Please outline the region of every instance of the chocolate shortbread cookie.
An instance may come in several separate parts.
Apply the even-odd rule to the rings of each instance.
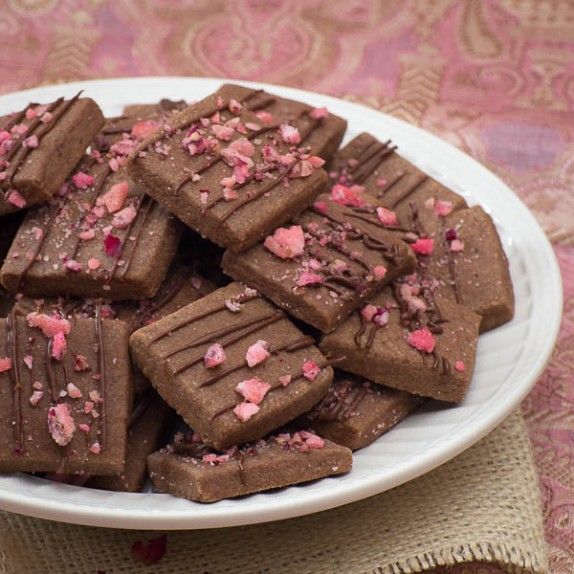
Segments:
[[[79,94],[67,101],[62,97],[47,105],[30,104],[22,111],[0,118],[0,216],[46,201],[54,195],[84,153],[86,148],[104,123],[104,119],[98,105],[90,98],[80,98]]]
[[[464,398],[471,380],[474,367],[480,317],[469,309],[446,299],[437,300],[433,295],[432,284],[412,275],[388,287],[360,310],[354,313],[335,331],[323,337],[319,347],[325,352],[344,357],[339,364],[342,369],[365,377],[373,382],[419,395],[450,402],[459,402]]]
[[[152,482],[158,491],[200,502],[213,502],[219,500],[305,482],[328,476],[350,472],[352,465],[352,455],[350,449],[321,438],[310,431],[297,431],[292,433],[280,433],[241,447],[233,447],[222,453],[215,452],[200,441],[197,434],[178,435],[172,444],[148,457],[148,465]]]
[[[356,217],[352,207],[332,201],[326,193],[319,197],[312,207],[304,212],[287,228],[279,228],[263,242],[240,254],[227,251],[223,259],[223,269],[229,275],[259,290],[275,303],[296,317],[324,332],[330,332],[345,319],[350,313],[397,276],[413,270],[416,261],[414,253],[401,237],[391,230],[394,226],[385,227],[384,223],[372,224]]]
[[[126,450],[127,430],[132,392],[127,327],[123,322],[102,320],[100,313],[95,320],[78,319],[71,321],[56,316],[31,313],[26,318],[12,314],[0,323],[0,471],[18,471],[72,473],[118,474],[123,469]]]
[[[32,296],[48,296],[103,297],[114,299],[139,299],[153,297],[161,284],[178,245],[181,229],[179,221],[156,203],[129,180],[124,166],[129,153],[149,127],[120,119],[109,122],[102,131],[90,156],[85,157],[55,199],[29,212],[22,224],[0,273],[0,279],[4,287],[11,292],[21,291]]]
[[[406,392],[388,388],[358,377],[341,372],[337,372],[333,383],[324,399],[305,415],[306,423],[323,437],[354,450],[362,448],[370,444],[405,418],[422,401],[419,397]]]
[[[295,216],[311,203],[326,185],[327,175],[320,167],[325,161],[319,157],[322,150],[331,145],[332,120],[308,106],[297,104],[301,108],[297,115],[291,110],[296,103],[286,103],[271,113],[265,108],[278,100],[265,92],[226,84],[217,92],[174,116],[132,154],[129,169],[131,177],[155,199],[197,232],[221,246],[240,251],[252,245],[276,227]]]
[[[233,283],[134,333],[131,338],[131,346],[135,361],[160,394],[208,444],[221,448],[256,440],[308,410],[324,396],[332,380],[333,372],[328,360],[318,351],[312,338],[301,333],[284,314],[260,297],[256,292],[237,283]]]

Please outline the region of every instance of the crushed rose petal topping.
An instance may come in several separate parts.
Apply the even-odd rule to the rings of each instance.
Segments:
[[[436,340],[434,336],[428,328],[424,327],[411,332],[407,335],[407,341],[409,345],[418,350],[429,354],[434,351],[436,344]]]
[[[292,259],[302,255],[304,251],[305,241],[304,233],[302,227],[297,224],[288,228],[278,227],[273,234],[266,237],[264,245],[268,250],[281,259]]]
[[[221,344],[217,343],[210,346],[207,350],[204,356],[204,364],[206,368],[214,368],[224,363],[226,359],[226,356],[223,348]]]
[[[48,413],[48,428],[51,435],[55,442],[60,446],[65,446],[69,444],[73,437],[76,427],[75,423],[70,411],[70,407],[64,403],[59,403],[49,408]]]
[[[236,391],[243,396],[248,403],[252,403],[255,405],[259,405],[267,393],[271,389],[271,385],[265,382],[258,377],[254,377],[240,382],[236,387]]]
[[[250,368],[262,363],[267,360],[270,356],[270,345],[267,341],[259,340],[249,347],[246,353],[246,362]]]

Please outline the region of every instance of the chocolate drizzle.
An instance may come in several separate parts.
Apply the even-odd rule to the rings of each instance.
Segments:
[[[418,189],[429,179],[427,175],[423,175],[414,182],[409,186],[402,191],[399,196],[392,201],[388,202],[388,206],[392,209],[394,209],[403,202],[409,197]]]
[[[107,447],[107,431],[106,402],[105,393],[107,384],[106,375],[106,355],[103,338],[103,329],[101,311],[101,300],[96,303],[95,316],[95,327],[97,354],[97,359],[99,375],[98,384],[98,390],[102,406],[102,411],[98,420],[99,420],[101,439],[100,443],[102,450]]]
[[[356,159],[357,163],[349,170],[353,181],[357,183],[361,183],[365,181],[386,158],[390,157],[397,148],[396,146],[390,144],[390,139],[382,143],[375,140],[370,145],[366,147]]]
[[[368,394],[376,392],[367,381],[363,381],[352,378],[345,378],[345,379],[337,381],[330,387],[328,393],[318,405],[313,410],[308,413],[307,418],[313,421],[324,422],[343,422],[355,415],[362,401]]]
[[[6,320],[6,338],[7,350],[10,356],[12,367],[9,371],[12,388],[13,439],[14,445],[14,454],[21,455],[25,454],[24,446],[22,405],[22,390],[20,372],[18,345],[17,319],[13,313],[10,313]]]

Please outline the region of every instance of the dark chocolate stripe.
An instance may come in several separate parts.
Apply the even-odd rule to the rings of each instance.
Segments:
[[[14,453],[18,455],[24,454],[23,423],[22,409],[21,384],[18,345],[17,319],[12,312],[7,316],[6,323],[6,339],[7,349],[12,363],[12,367],[9,371],[12,389],[12,401],[13,431]]]
[[[182,328],[221,311],[227,310],[227,304],[224,302],[219,305],[211,309],[202,312],[190,318],[185,319],[184,321],[159,333],[152,339],[151,343],[157,342],[166,336]],[[251,300],[259,298],[259,294],[258,293],[247,295],[244,293],[238,293],[236,296],[229,298],[240,303],[245,303]]]
[[[26,116],[26,112],[33,104],[30,103],[25,109],[17,113],[14,113],[11,118],[5,125],[0,128],[5,131],[9,131],[15,126],[22,122]]]
[[[166,355],[162,356],[162,360],[168,359],[180,352],[194,348],[203,344],[214,342],[218,339],[227,335],[235,333],[245,328],[255,326],[257,331],[262,327],[261,323],[269,324],[284,318],[284,312],[276,310],[275,311],[254,317],[249,317],[245,320],[235,324],[223,327],[208,334],[186,342],[182,345],[170,350]],[[248,333],[242,332],[242,337]]]
[[[46,370],[48,382],[52,403],[57,403],[58,399],[58,391],[56,387],[57,381],[55,371],[54,360],[52,356],[52,339],[48,338],[46,342]]]
[[[370,393],[364,381],[348,379],[344,379],[343,381],[339,381],[331,386],[327,395],[309,414],[308,419],[321,422],[332,422],[337,421],[342,422],[352,417],[363,400]]]
[[[106,405],[106,397],[105,393],[107,384],[106,375],[106,351],[104,347],[102,319],[101,314],[101,300],[96,303],[95,316],[95,326],[96,336],[97,356],[99,376],[98,385],[98,389],[101,401],[102,409],[98,419],[100,428],[101,438],[100,444],[102,450],[107,447],[107,428]]]
[[[387,181],[387,182],[378,192],[376,197],[381,198],[392,188],[402,180],[407,174],[406,172],[401,172],[391,180]]]
[[[383,143],[376,142],[376,144],[370,152],[364,158],[362,154],[358,157],[359,163],[350,170],[352,180],[357,183],[362,183],[373,173],[374,173],[384,160],[392,156],[397,147],[393,145],[389,146],[391,140],[388,140]]]
[[[422,185],[430,178],[426,175],[422,175],[419,179],[404,190],[401,193],[396,199],[392,201],[387,204],[391,209],[394,209],[411,195]]]
[[[271,355],[277,354],[284,351],[287,352],[294,352],[308,347],[314,345],[315,341],[312,337],[306,336],[301,336],[294,340],[283,344],[270,350]],[[200,384],[198,388],[210,387],[224,378],[244,368],[248,368],[247,362],[243,361],[241,364],[232,366],[213,375],[202,383]]]
[[[452,286],[454,293],[456,302],[462,305],[462,300],[459,283],[458,284],[456,269],[455,255],[450,248],[450,246],[446,238],[446,229],[444,219],[441,222],[441,226],[440,233],[442,242],[447,254],[447,263],[450,280],[450,285]]]

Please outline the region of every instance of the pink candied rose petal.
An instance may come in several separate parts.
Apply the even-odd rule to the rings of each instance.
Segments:
[[[94,239],[95,235],[95,230],[93,229],[88,229],[90,230],[83,231],[78,234],[79,239],[82,241],[88,241]]]
[[[60,446],[66,446],[71,442],[76,426],[68,405],[64,403],[61,403],[49,408],[48,413],[48,426],[50,434],[56,443]]]
[[[121,251],[121,240],[117,237],[111,234],[107,234],[104,238],[104,248],[105,252],[108,256],[115,257],[120,255]]]
[[[374,274],[377,279],[382,279],[386,276],[387,270],[387,268],[383,265],[376,265],[373,269]]]
[[[308,360],[303,363],[303,375],[306,379],[310,381],[314,381],[320,372],[321,370],[320,366],[316,362],[312,360]]]
[[[434,239],[430,238],[419,238],[415,243],[411,244],[411,248],[412,248],[414,252],[420,255],[429,255],[433,253],[434,247]]]
[[[286,387],[291,383],[292,379],[292,375],[288,374],[287,375],[283,375],[279,377],[279,383],[284,387]]]
[[[327,108],[325,107],[321,107],[323,108],[316,108],[312,110],[309,114],[311,118],[316,119],[323,119],[328,117],[329,116],[329,112]]]
[[[84,356],[84,355],[78,354],[74,356],[74,371],[78,372],[82,372],[88,370],[89,366],[88,365],[87,357]]]
[[[320,449],[324,447],[325,443],[324,439],[315,434],[311,432],[301,430],[303,431],[298,432],[305,442],[306,446],[311,449]]]
[[[361,316],[368,322],[370,322],[376,314],[378,310],[378,307],[372,304],[367,304],[362,308],[361,312]]]
[[[428,328],[424,327],[424,328],[413,331],[408,334],[407,339],[408,344],[414,348],[420,351],[427,353],[432,353],[434,349],[436,344],[436,340],[434,336]]]
[[[267,124],[271,124],[274,122],[274,118],[272,114],[263,110],[260,110],[255,113],[256,117],[262,121]]]
[[[90,425],[83,423],[82,423],[78,425],[78,427],[82,432],[86,433],[86,434],[90,432],[91,428]]]
[[[296,127],[286,124],[281,124],[279,128],[279,132],[280,136],[285,143],[297,145],[301,142],[301,136],[298,129]]]
[[[313,208],[317,211],[321,213],[325,213],[327,209],[327,205],[325,201],[317,201],[313,203]]]
[[[44,394],[43,391],[39,390],[34,390],[32,394],[29,399],[30,404],[33,406],[37,406]]]
[[[23,196],[16,190],[12,190],[8,192],[6,197],[6,201],[12,205],[16,207],[21,209],[25,207],[27,203]]]
[[[52,357],[60,362],[62,360],[66,352],[67,348],[67,342],[65,336],[63,332],[59,331],[54,335],[52,343]]]
[[[463,361],[460,360],[455,362],[455,369],[460,372],[464,372],[465,370],[465,365]]]
[[[263,340],[259,340],[249,347],[246,353],[246,361],[249,367],[253,367],[263,362],[269,358],[270,354],[269,350],[270,346],[268,342]]]
[[[4,357],[6,358],[0,358],[0,373],[3,373],[8,371],[12,369],[12,361],[10,358]]]
[[[243,107],[241,103],[235,99],[231,98],[229,102],[229,107],[228,105],[230,112],[231,112],[235,114],[239,114],[241,111]]]
[[[244,423],[257,413],[261,408],[257,405],[252,403],[246,402],[238,403],[233,410],[234,414]]]
[[[68,383],[66,389],[69,397],[75,399],[80,398],[83,396],[81,391],[77,386],[72,383]]]
[[[159,127],[159,123],[155,120],[144,120],[138,122],[134,124],[131,131],[131,135],[135,138],[139,140],[143,140],[152,134]]]
[[[451,201],[436,200],[434,206],[434,210],[437,215],[443,217],[448,216],[453,210],[453,206]]]
[[[383,307],[379,307],[374,315],[372,319],[373,323],[379,327],[383,327],[389,323],[390,315],[389,310]]]
[[[72,259],[67,261],[64,264],[64,268],[69,271],[78,272],[82,270],[82,265],[77,261]]]
[[[297,224],[288,228],[277,228],[273,235],[268,235],[264,242],[264,246],[275,255],[282,259],[292,259],[303,254],[305,243],[304,233],[302,227]]]
[[[23,146],[32,149],[34,149],[38,147],[39,143],[38,137],[35,135],[33,135],[23,140]]]
[[[381,188],[386,186],[388,182],[389,181],[385,178],[378,178],[376,181],[376,186]]]
[[[94,178],[93,176],[80,171],[75,174],[72,178],[72,180],[76,188],[85,190],[94,183]]]
[[[131,205],[121,210],[114,215],[112,222],[113,227],[120,229],[124,229],[128,227],[134,220],[137,216],[138,212],[134,206]]]
[[[384,207],[377,207],[376,211],[379,221],[385,226],[394,226],[398,225],[398,220],[395,212]]]
[[[454,239],[450,244],[450,251],[455,252],[460,252],[464,250],[464,244],[461,240],[457,239]]]
[[[32,370],[34,362],[34,359],[32,355],[26,355],[23,359],[23,360],[25,364],[28,369]]]
[[[129,193],[129,183],[125,180],[114,185],[103,195],[97,198],[96,205],[99,206],[105,206],[110,214],[118,211],[122,208]]]
[[[94,271],[98,269],[101,265],[101,261],[99,259],[95,258],[90,258],[87,263],[88,267],[88,269]]]
[[[304,270],[298,276],[296,281],[296,285],[301,287],[311,285],[317,285],[323,283],[323,277],[316,273],[310,271]]]
[[[267,393],[271,389],[271,385],[263,381],[259,377],[256,377],[239,382],[235,390],[244,397],[248,402],[256,405],[260,404]]]
[[[365,205],[363,197],[364,186],[354,185],[350,187],[341,184],[337,184],[332,187],[330,197],[334,202],[344,206],[361,207]]]
[[[217,343],[210,346],[207,350],[204,356],[204,364],[206,368],[214,368],[224,363],[226,359],[226,356],[223,348],[221,344]]]
[[[323,166],[325,164],[325,160],[317,156],[310,156],[308,159],[309,163],[314,167],[312,168],[319,168]]]
[[[61,319],[53,316],[49,316],[45,314],[41,314],[37,312],[32,312],[26,316],[29,326],[33,328],[36,327],[41,329],[45,336],[52,338],[58,333],[62,333],[67,336],[71,330],[71,325],[69,321],[65,319]]]
[[[225,141],[230,141],[234,135],[235,131],[232,127],[219,125],[216,124],[211,126],[213,133],[218,140]]]

